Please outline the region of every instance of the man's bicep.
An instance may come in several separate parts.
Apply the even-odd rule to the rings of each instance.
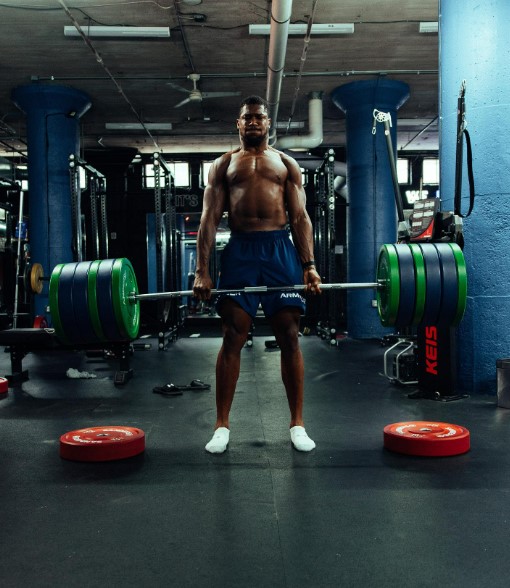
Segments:
[[[289,178],[286,185],[286,200],[288,215],[291,222],[302,216],[306,213],[306,194],[301,181],[296,183]]]
[[[209,172],[207,185],[204,192],[203,207],[203,214],[210,215],[214,218],[218,218],[218,223],[221,215],[225,209],[227,192],[225,182],[225,175],[228,164],[223,157],[215,161],[211,167]]]

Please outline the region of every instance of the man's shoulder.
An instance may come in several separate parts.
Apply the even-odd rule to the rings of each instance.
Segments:
[[[225,153],[224,153],[215,160],[215,164],[218,166],[223,166],[230,163],[232,156],[240,150],[241,149],[237,148],[232,150]]]
[[[291,156],[284,152],[274,148],[275,147],[270,147],[270,150],[279,156],[284,164],[288,167],[290,165],[298,166],[298,165],[295,159]]]

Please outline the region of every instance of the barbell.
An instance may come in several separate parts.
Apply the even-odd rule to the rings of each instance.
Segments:
[[[379,317],[383,326],[400,328],[421,325],[457,326],[465,313],[467,294],[467,277],[464,256],[459,246],[453,243],[382,244],[378,257],[376,281],[365,283],[343,283],[321,284],[321,290],[375,289]],[[65,344],[84,344],[133,340],[138,336],[140,321],[140,301],[168,299],[194,295],[192,290],[139,294],[135,272],[129,260],[125,258],[58,264],[53,270],[49,279],[49,308],[55,334]],[[212,290],[212,295],[240,293],[265,295],[265,293],[303,291],[306,287],[301,284],[278,287],[252,286],[236,289]]]

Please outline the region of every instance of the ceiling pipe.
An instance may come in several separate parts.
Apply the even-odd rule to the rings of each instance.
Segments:
[[[276,126],[286,54],[289,23],[292,10],[292,0],[273,0],[271,10],[270,34],[268,59],[267,78],[266,98],[268,105],[268,114],[273,123],[269,136],[269,144],[272,145],[276,142]]]
[[[323,142],[323,123],[322,92],[312,92],[308,95],[309,99],[309,131],[308,135],[287,135],[277,140],[275,147],[279,149],[286,149],[303,148],[308,149],[317,147]]]

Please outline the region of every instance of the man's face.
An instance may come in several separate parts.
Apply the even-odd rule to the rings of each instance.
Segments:
[[[250,105],[244,105],[241,110],[237,125],[241,137],[247,145],[254,146],[260,145],[268,136],[269,132],[270,124],[266,109],[261,105],[252,104]]]

